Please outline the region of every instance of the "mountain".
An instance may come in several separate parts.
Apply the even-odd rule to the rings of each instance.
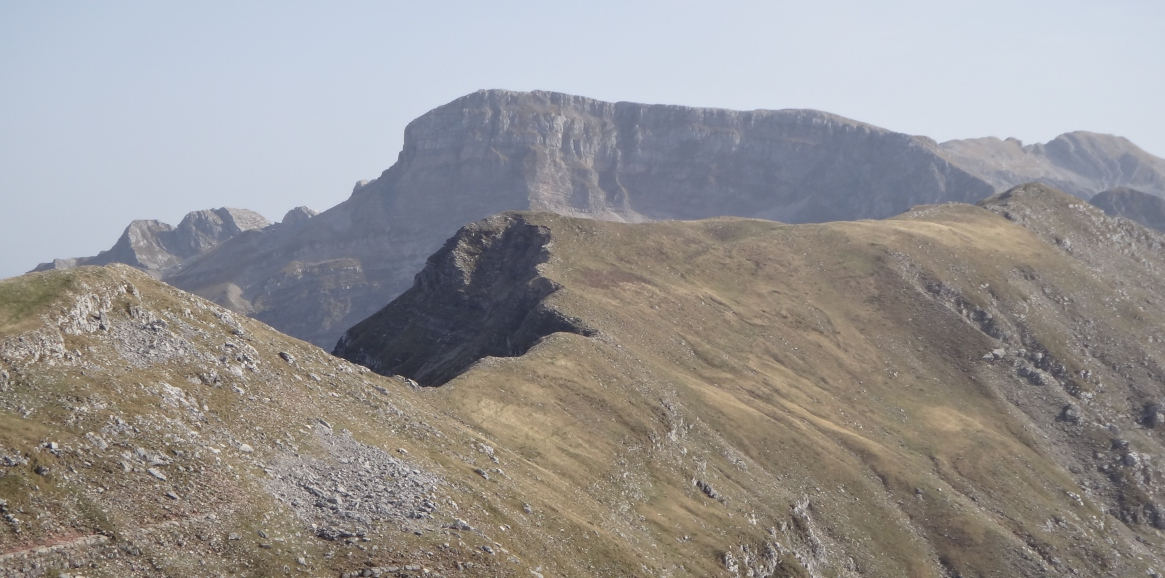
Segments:
[[[95,256],[69,259],[57,259],[50,263],[41,263],[34,271],[61,269],[84,265],[104,265],[112,263],[128,264],[161,276],[169,269],[178,266],[184,260],[213,247],[246,231],[261,229],[269,226],[270,222],[259,214],[246,209],[220,208],[218,209],[189,212],[177,227],[155,220],[134,220],[126,229],[112,248]]]
[[[1071,184],[1067,189],[1084,197],[1117,184],[1142,186],[1146,192],[1165,192],[1162,163],[1120,138],[1074,132],[1035,148],[991,140],[938,143],[813,110],[740,111],[601,101],[558,93],[491,90],[475,92],[427,113],[408,125],[397,162],[374,181],[358,183],[349,199],[313,218],[238,235],[175,263],[163,252],[161,279],[328,349],[345,330],[369,316],[410,286],[428,256],[462,225],[508,210],[531,210],[623,222],[738,216],[798,223],[890,217],[918,204],[977,201],[1028,179]],[[151,269],[146,259],[131,257],[116,260]]]
[[[1165,450],[1159,430],[1165,426],[1164,237],[1041,184],[1019,186],[979,204],[919,207],[892,220],[796,225],[734,218],[630,225],[531,213],[508,213],[465,227],[430,260],[410,290],[341,339],[337,354],[387,373],[400,372],[437,387],[433,397],[468,424],[582,487],[603,487],[606,503],[660,549],[644,564],[716,552],[730,575],[769,576],[1149,576],[1161,573]]]
[[[1160,231],[1165,231],[1165,200],[1161,196],[1153,195],[1125,187],[1121,187],[1099,193],[1091,198],[1090,203],[1104,210],[1106,214],[1113,216],[1123,216],[1150,228]]]
[[[982,179],[999,190],[1027,182],[1041,182],[1060,189],[1086,200],[1098,193],[1116,187],[1131,187],[1159,196],[1165,196],[1165,160],[1149,154],[1125,138],[1083,131],[1061,134],[1047,143],[1039,143],[1025,146],[1015,138],[1002,140],[993,137],[948,141],[940,145],[944,154],[951,162]]]

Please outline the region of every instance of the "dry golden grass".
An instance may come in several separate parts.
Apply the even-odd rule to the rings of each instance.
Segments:
[[[1044,239],[1038,226],[1025,227],[978,206],[922,207],[893,220],[790,226],[741,218],[628,225],[523,213],[522,220],[551,230],[551,258],[542,273],[564,287],[546,301],[601,332],[597,338],[555,333],[520,358],[486,360],[429,396],[447,412],[555,476],[532,489],[581,519],[604,520],[614,540],[654,573],[723,573],[725,552],[741,562],[746,545],[756,567],[763,544],[780,544],[811,575],[936,576],[1012,576],[1073,569],[1086,575],[1140,575],[1161,565],[1148,544],[1162,544],[1152,524],[1118,521],[1121,497],[1130,491],[1097,470],[1093,452],[1108,452],[1113,423],[1147,455],[1162,456],[1160,443],[1141,427],[1130,387],[1161,399],[1162,375],[1150,382],[1119,377],[1082,346],[1128,335],[1141,346],[1123,356],[1165,361],[1162,348],[1145,340],[1164,320],[1159,310],[1099,307],[1124,277],[1095,275],[1088,260]],[[1063,366],[1059,385],[1031,385],[1012,366],[1036,347]],[[1023,201],[1064,228],[1078,227],[1063,215],[1082,212],[1068,196],[1038,189]],[[970,311],[975,305],[994,313],[1008,332],[1002,341],[989,336]],[[1159,500],[1155,464],[1137,491],[1145,500]],[[1085,417],[1078,425],[1055,420],[1064,404],[1077,403]],[[692,484],[706,482],[725,500],[717,503]],[[1065,311],[1055,296],[1066,296],[1088,314]],[[1005,360],[987,361],[981,357],[997,347],[1009,350]],[[807,523],[793,509],[807,502]]]

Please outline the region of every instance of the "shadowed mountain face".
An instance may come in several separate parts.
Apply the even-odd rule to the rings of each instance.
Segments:
[[[1090,203],[1104,210],[1106,214],[1113,216],[1123,216],[1150,228],[1160,231],[1165,231],[1165,200],[1160,197],[1125,187],[1101,192],[1090,199]]]
[[[905,135],[822,112],[808,110],[738,111],[602,101],[557,93],[490,90],[473,93],[427,113],[409,124],[398,161],[375,181],[358,184],[349,200],[313,218],[237,236],[172,265],[171,252],[157,252],[150,243],[138,253],[161,254],[152,260],[130,255],[111,259],[149,268],[156,262],[167,265],[162,279],[328,349],[345,330],[372,314],[408,287],[429,256],[462,225],[505,211],[532,210],[622,222],[736,216],[801,223],[890,217],[918,204],[978,201],[1007,187],[1053,174],[1082,197],[1091,183],[1105,181],[1091,193],[1119,184],[1161,182],[1160,162],[1119,138],[1071,132],[1031,153],[966,140],[938,145],[928,138]]]
[[[615,519],[641,525],[634,535],[660,539],[645,564],[715,556],[731,576],[1036,576],[1055,572],[1092,576],[1144,576],[1161,571],[1165,448],[1158,430],[1165,426],[1164,237],[1043,185],[1026,185],[971,205],[926,206],[890,220],[801,225],[734,219],[628,225],[530,213],[510,213],[465,228],[431,259],[411,290],[347,334],[335,352],[387,373],[400,371],[434,385],[433,400],[470,425],[580,487],[600,487]],[[492,264],[503,261],[525,272],[503,285]],[[530,333],[535,317],[569,320],[568,326]],[[522,347],[508,353],[487,345],[525,333]],[[434,366],[464,368],[451,381]]]

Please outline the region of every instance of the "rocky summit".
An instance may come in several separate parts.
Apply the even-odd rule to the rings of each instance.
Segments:
[[[1165,159],[1157,158],[1121,137],[1084,131],[1063,134],[1048,142],[1026,145],[1014,138],[1002,140],[993,137],[950,141],[940,144],[943,154],[954,163],[1000,189],[1031,181],[1041,182],[1085,199],[1111,188],[1129,187],[1158,196],[1165,196]]]
[[[428,256],[462,225],[505,211],[528,210],[623,222],[738,216],[798,223],[890,217],[918,204],[977,201],[1026,181],[1042,181],[1084,198],[1113,187],[1130,186],[1152,194],[1165,194],[1165,163],[1120,137],[1071,132],[1045,144],[1023,146],[1014,140],[983,139],[943,143],[887,130],[824,112],[810,110],[740,111],[603,101],[557,93],[490,90],[470,94],[435,109],[408,124],[398,161],[377,179],[358,183],[349,199],[317,216],[295,210],[278,225],[205,244],[172,241],[164,224],[136,221],[113,249],[88,260],[61,260],[43,267],[122,262],[153,271],[165,281],[328,349],[345,330],[372,314],[409,287]]]

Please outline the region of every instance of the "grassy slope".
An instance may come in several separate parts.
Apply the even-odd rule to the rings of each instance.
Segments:
[[[24,463],[0,466],[0,498],[7,519],[0,525],[0,577],[21,570],[59,572],[80,565],[86,576],[189,576],[301,574],[331,576],[368,567],[421,567],[436,575],[530,575],[529,570],[542,567],[572,574],[585,573],[568,550],[543,548],[542,536],[581,535],[581,521],[544,516],[552,507],[495,472],[489,482],[473,470],[504,464],[508,476],[526,472],[530,467],[499,447],[495,464],[483,448],[497,443],[433,412],[407,381],[378,376],[306,344],[158,282],[126,266],[35,273],[0,283],[0,454]],[[442,479],[430,495],[437,508],[431,519],[387,520],[366,525],[367,539],[327,541],[314,537],[311,522],[264,487],[284,461],[314,457],[341,469],[360,468],[326,449],[320,419],[363,443],[405,460],[410,467]],[[181,355],[144,361],[135,354],[183,342],[191,346]],[[458,518],[475,527],[471,532],[449,528]],[[159,318],[168,324],[161,332],[142,329]],[[240,362],[237,351],[247,352],[253,369]],[[164,463],[139,459],[138,448]],[[103,310],[107,329],[99,329],[97,310]],[[147,472],[151,466],[167,477],[161,481]],[[178,389],[180,396],[168,395],[164,384]],[[281,351],[295,358],[294,366],[280,357]],[[63,544],[60,551],[34,550]],[[106,540],[94,546],[77,540]]]
[[[970,576],[1009,576],[1072,568],[1087,574],[1143,575],[1156,556],[1129,535],[1160,545],[1158,532],[1144,523],[1125,524],[1102,512],[1125,496],[1155,494],[1155,484],[1121,488],[1092,470],[1091,451],[1110,451],[1110,424],[1137,429],[1138,407],[1128,400],[1130,383],[1097,388],[1106,370],[1077,343],[1082,320],[1108,334],[1148,335],[1164,321],[1158,309],[1101,308],[1123,279],[1094,275],[1082,260],[1033,232],[981,207],[949,205],[920,208],[895,220],[798,226],[737,219],[632,226],[537,215],[524,217],[553,231],[552,257],[543,272],[566,287],[550,298],[555,306],[600,330],[598,340],[557,333],[520,359],[489,359],[432,394],[446,409],[603,505],[597,511],[578,506],[575,516],[603,520],[595,530],[636,547],[648,568],[712,574],[723,569],[724,552],[770,571],[780,552],[794,555],[775,572],[829,575],[932,576],[947,572]],[[1016,351],[1034,344],[1065,365],[1064,376],[1090,367],[1094,376],[1050,386],[1032,385],[1015,373]],[[971,317],[975,305],[1014,321],[1003,342],[987,335]],[[1073,214],[1075,199],[1037,190],[1031,200]],[[1063,404],[1083,404],[1081,425],[1054,421]],[[1142,453],[1162,455],[1150,434],[1129,433]],[[1004,360],[986,362],[981,356],[1000,346],[1010,351]],[[724,502],[709,499],[693,482],[709,483]],[[1160,346],[1126,354],[1161,357]],[[1135,384],[1160,396],[1159,381]],[[777,554],[763,564],[765,543]]]

